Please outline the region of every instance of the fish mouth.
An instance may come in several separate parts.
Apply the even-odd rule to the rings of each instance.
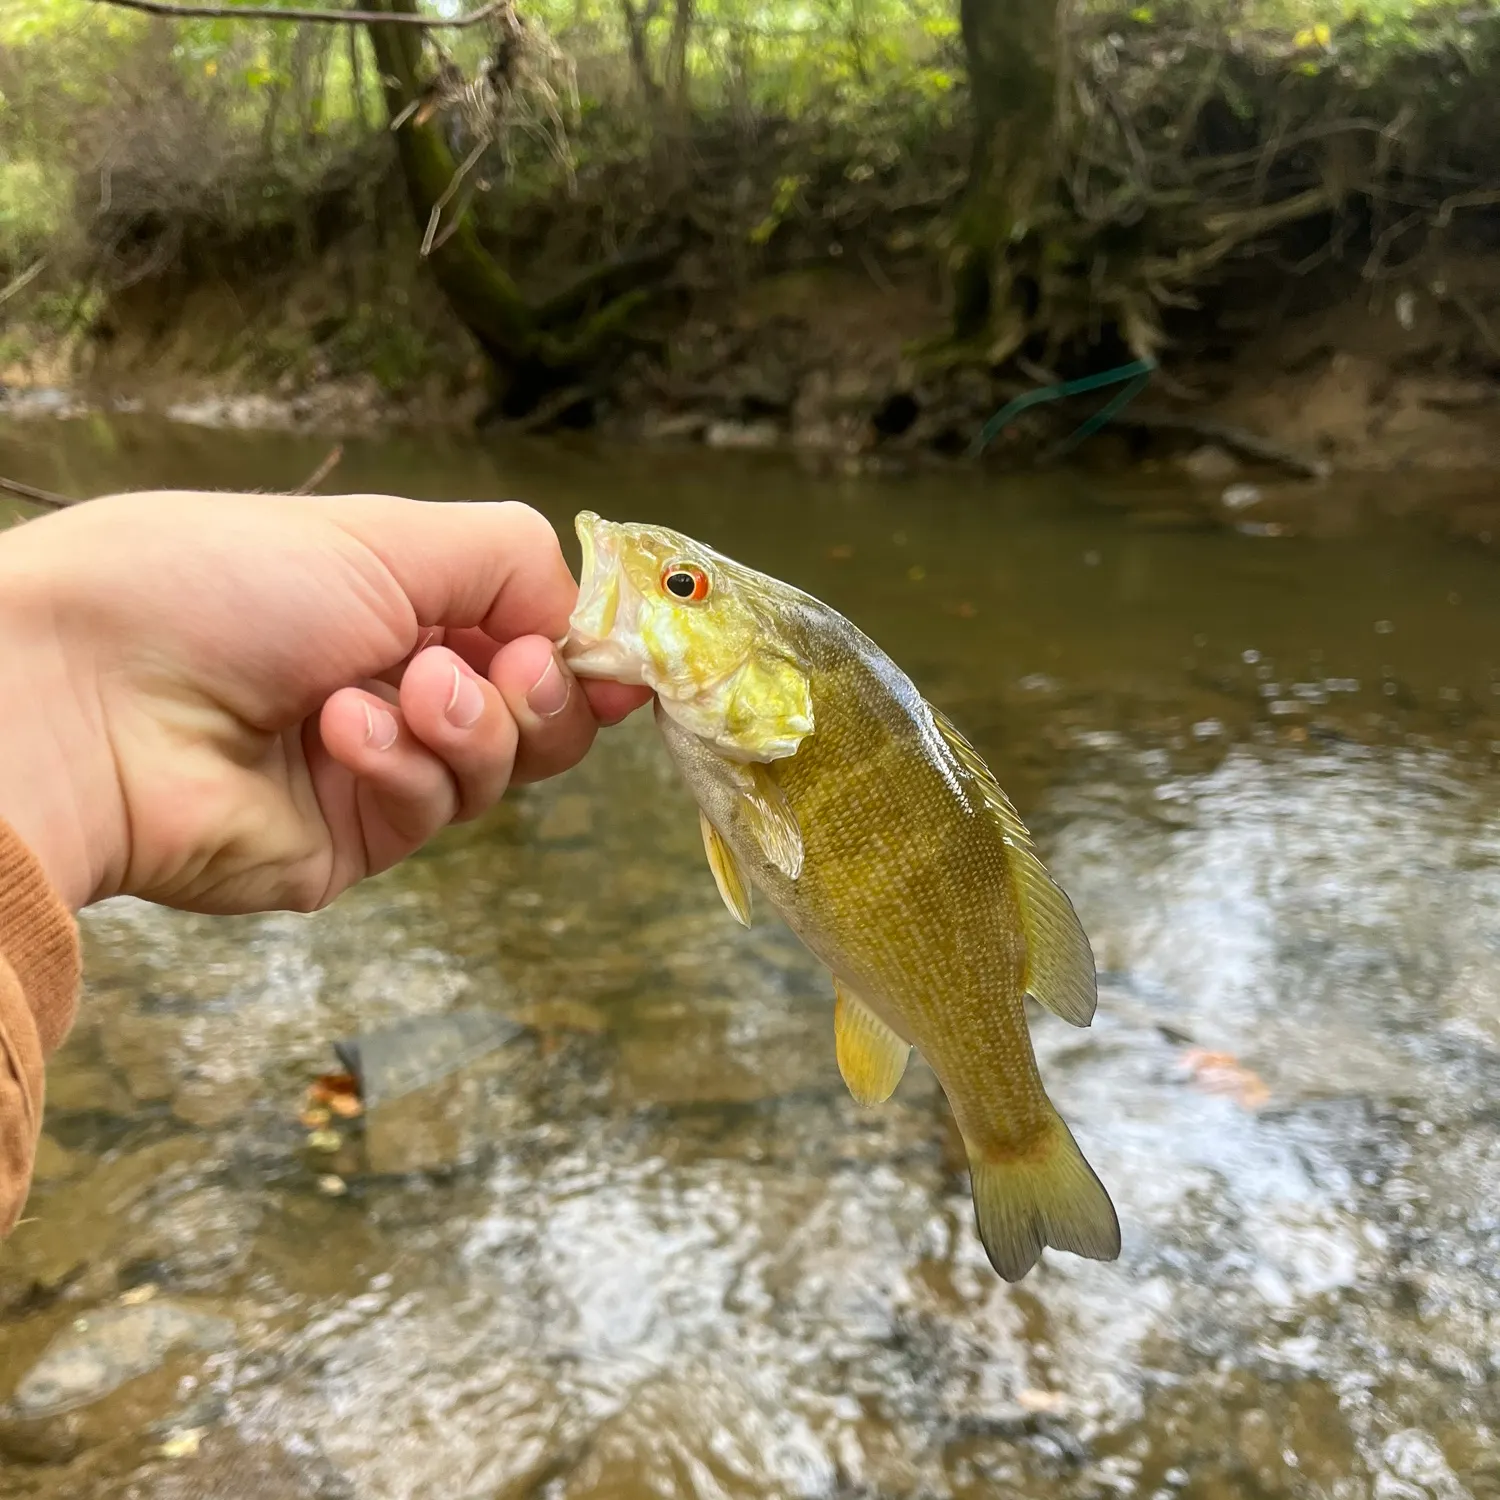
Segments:
[[[563,658],[575,675],[633,684],[642,684],[643,654],[634,640],[635,595],[623,578],[621,553],[622,527],[584,510],[575,517],[575,529],[580,542],[582,557],[579,597],[569,621],[569,631],[560,644]]]

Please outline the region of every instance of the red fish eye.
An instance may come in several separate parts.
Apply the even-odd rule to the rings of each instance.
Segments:
[[[674,562],[668,564],[662,573],[661,584],[664,591],[680,601],[695,603],[707,599],[710,589],[710,581],[703,569],[691,564]]]

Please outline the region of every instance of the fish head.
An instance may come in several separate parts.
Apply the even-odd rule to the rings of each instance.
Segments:
[[[809,671],[787,644],[776,607],[777,593],[796,592],[671,529],[646,524],[611,522],[585,510],[575,523],[582,550],[580,591],[562,653],[575,675],[650,686],[666,714],[734,760],[763,762],[790,755],[813,728]]]

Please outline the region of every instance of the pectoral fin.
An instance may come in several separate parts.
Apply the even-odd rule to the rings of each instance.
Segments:
[[[752,904],[752,890],[738,859],[705,814],[700,811],[700,826],[710,868],[719,892],[730,913],[738,922],[747,927],[751,924]]]
[[[928,705],[937,729],[964,769],[972,776],[988,810],[1002,831],[1008,851],[1027,944],[1026,991],[1043,1006],[1074,1026],[1090,1026],[1097,1006],[1097,985],[1094,955],[1069,898],[1050,877],[1020,816],[979,754],[945,716]]]
[[[739,766],[739,780],[748,826],[768,861],[790,879],[796,880],[801,872],[804,856],[803,840],[795,814],[769,768],[760,762]]]
[[[903,1075],[911,1049],[901,1038],[841,983],[835,979],[836,1006],[835,1014],[836,1054],[842,1076],[857,1103],[868,1106],[885,1102],[894,1091]]]

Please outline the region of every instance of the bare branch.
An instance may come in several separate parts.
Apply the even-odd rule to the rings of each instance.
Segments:
[[[82,503],[82,498],[64,495],[0,476],[0,492],[10,493],[33,504],[56,510],[63,509]],[[344,451],[342,444],[336,444],[313,471],[302,483],[286,492],[290,495],[299,496],[309,495],[332,473],[342,459]]]
[[[1460,290],[1454,289],[1446,292],[1446,297],[1468,318],[1493,358],[1500,359],[1500,342],[1487,318],[1473,300]]]
[[[1455,212],[1460,209],[1474,207],[1492,206],[1500,202],[1500,191],[1487,190],[1464,193],[1450,197],[1441,204],[1433,222],[1435,228],[1446,228]]]
[[[34,504],[53,509],[63,509],[78,503],[78,499],[69,497],[2,477],[0,477],[0,491],[15,495]]]
[[[343,25],[389,24],[428,29],[462,29],[481,23],[508,8],[512,0],[490,0],[478,9],[453,19],[378,11],[267,7],[230,4],[198,4],[176,3],[172,0],[92,0],[96,4],[110,5],[174,19],[200,18]]]
[[[330,475],[340,462],[343,456],[343,444],[334,444],[334,446],[310,475],[299,485],[288,493],[299,496],[311,494]]]
[[[1325,460],[1314,458],[1236,426],[1185,416],[1136,410],[1118,413],[1110,419],[1113,425],[1136,428],[1147,431],[1184,432],[1205,441],[1216,443],[1248,459],[1276,465],[1304,478],[1321,480],[1329,477],[1330,467]]]
[[[17,275],[0,290],[0,306],[22,290],[39,275],[46,265],[46,257],[43,256],[26,269]]]

